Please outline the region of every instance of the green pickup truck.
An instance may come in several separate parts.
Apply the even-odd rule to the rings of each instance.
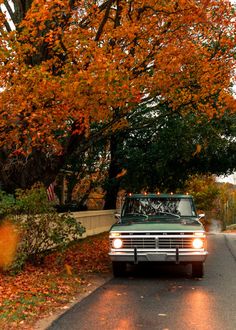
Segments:
[[[203,265],[208,253],[207,250],[206,234],[197,214],[192,196],[179,194],[135,194],[127,196],[123,205],[121,214],[116,224],[111,227],[109,235],[110,245],[109,255],[111,259],[112,263],[114,277],[122,276],[125,274],[127,263],[136,264],[143,262],[157,262],[179,264],[192,264],[192,277],[202,277],[204,272]]]

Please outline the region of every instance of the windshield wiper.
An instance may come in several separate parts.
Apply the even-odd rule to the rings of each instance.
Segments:
[[[148,215],[137,213],[127,213],[123,216],[134,216],[145,217],[143,218],[148,219]]]
[[[156,215],[161,214],[170,215],[175,217],[179,219],[180,217],[181,216],[170,212],[162,211],[158,211],[156,214]]]

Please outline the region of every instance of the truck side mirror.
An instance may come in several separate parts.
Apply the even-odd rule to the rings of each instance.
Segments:
[[[118,224],[119,223],[121,222],[121,215],[119,213],[115,213],[115,218]]]

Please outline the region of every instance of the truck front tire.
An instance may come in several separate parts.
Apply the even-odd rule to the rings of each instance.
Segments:
[[[124,262],[113,261],[112,264],[113,276],[116,277],[121,277],[125,275],[126,267],[126,263]]]
[[[192,265],[192,277],[198,278],[202,278],[204,274],[204,269],[203,262],[193,262]]]

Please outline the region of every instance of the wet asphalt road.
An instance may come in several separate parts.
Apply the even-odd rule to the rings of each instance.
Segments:
[[[48,330],[137,330],[141,329],[154,330],[236,330],[236,255],[234,256],[232,247],[224,234],[211,234],[208,238],[208,245],[209,255],[205,264],[205,276],[202,280],[190,278],[191,270],[190,266],[177,266],[141,267],[129,270],[125,278],[112,279],[73,307],[52,323]]]

